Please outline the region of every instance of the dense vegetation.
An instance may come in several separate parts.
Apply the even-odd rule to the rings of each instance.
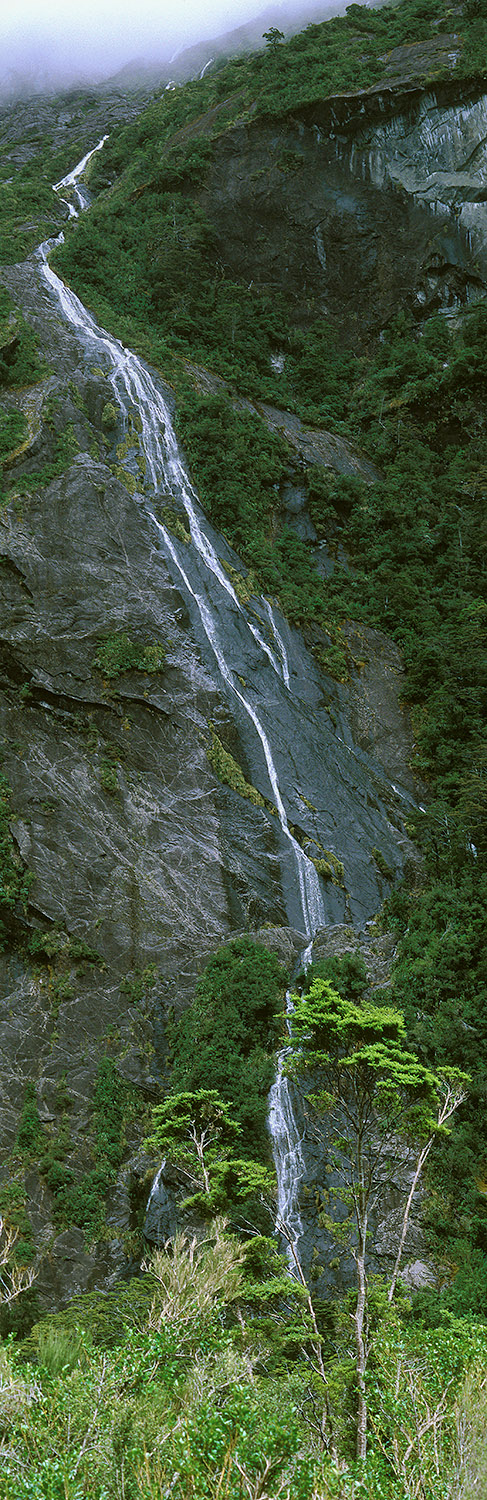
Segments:
[[[220,949],[209,962],[199,982],[194,1003],[169,1029],[171,1052],[171,1084],[176,1089],[197,1090],[205,1086],[214,1089],[230,1104],[241,1133],[239,1149],[243,1155],[268,1157],[268,1137],[266,1127],[267,1101],[274,1070],[273,1055],[282,1025],[282,1009],[286,975],[274,955],[259,947],[249,937],[243,937]]]
[[[8,110],[3,109],[0,124],[0,265],[7,265],[22,260],[38,246],[39,242],[57,235],[63,227],[63,210],[52,190],[52,184],[62,178],[84,154],[93,141],[93,110],[98,104],[97,96],[87,91],[72,89],[61,102],[70,123],[65,120],[62,134],[58,131],[56,114],[43,99],[40,116],[27,105],[25,114],[20,104],[19,121],[15,121],[19,134],[14,134]]]
[[[236,1151],[262,1145],[241,1095],[242,1063],[246,1055],[258,1120],[262,1065],[255,1076],[255,1052],[273,1043],[283,973],[272,956],[244,937],[218,951],[203,974],[194,1011],[173,1035],[173,1090],[153,1111],[153,1133],[145,1145],[167,1155],[184,1180],[184,1209],[206,1225],[194,1239],[180,1233],[144,1267],[142,1278],[112,1293],[78,1297],[65,1310],[36,1324],[16,1349],[6,1342],[0,1350],[0,1421],[3,1433],[2,1495],[8,1500],[77,1500],[83,1497],[161,1500],[166,1492],[185,1500],[293,1495],[299,1500],[405,1500],[420,1492],[432,1500],[456,1498],[459,1475],[477,1484],[484,1472],[483,1430],[487,1349],[485,1325],[437,1312],[434,1330],[416,1325],[408,1299],[388,1300],[386,1284],[369,1276],[366,1317],[368,1452],[357,1464],[357,1359],[351,1330],[358,1317],[353,1294],[315,1307],[298,1263],[292,1280],[273,1243],[254,1223],[257,1193],[272,1205],[270,1174]],[[402,1110],[404,1131],[428,1138],[439,1081],[406,1049],[403,1019],[391,1008],[363,1003],[364,964],[351,957],[332,961],[330,971],[343,994],[315,975],[307,1003],[297,1004],[292,1045],[298,1070],[308,1067],[312,1087],[325,1066],[326,1111],[337,1079],[342,1103],[353,1098],[367,1112],[372,1096],[386,1155],[392,1148]],[[114,1180],[126,1110],[114,1066],[105,1058],[100,1067],[94,1107],[100,1170]],[[32,1091],[26,1101],[18,1135],[18,1150],[37,1153],[42,1135]],[[214,1213],[222,1193],[240,1232],[238,1237]],[[323,1152],[347,1156],[340,1119],[338,1141],[323,1141]],[[230,1105],[200,1081],[220,1080]],[[9,1299],[9,1280],[3,1275],[0,1297]],[[182,1081],[197,1085],[193,1090],[173,1091]]]
[[[330,1370],[331,1394],[339,1401],[342,1459],[339,1470],[324,1451],[319,1426],[324,1397],[315,1336],[306,1299],[287,1281],[287,1306],[283,1303],[283,1271],[269,1247],[245,1249],[217,1223],[198,1246],[178,1236],[170,1254],[158,1252],[144,1281],[116,1296],[78,1298],[73,1308],[37,1326],[23,1350],[1,1349],[0,1418],[2,1429],[2,1495],[7,1500],[119,1500],[160,1500],[169,1493],[176,1500],[243,1500],[243,1496],[291,1496],[296,1500],[393,1500],[420,1493],[432,1500],[479,1494],[485,1477],[485,1329],[457,1320],[417,1342],[414,1329],[391,1311],[375,1344],[371,1392],[374,1445],[366,1468],[348,1456],[351,1413],[347,1340]],[[284,1344],[285,1325],[292,1327],[293,1343]],[[255,1318],[255,1306],[266,1309],[266,1318]]]
[[[34,336],[4,288],[0,286],[0,396],[37,380],[41,372]],[[7,460],[19,451],[28,435],[27,419],[22,411],[0,403],[0,472]]]

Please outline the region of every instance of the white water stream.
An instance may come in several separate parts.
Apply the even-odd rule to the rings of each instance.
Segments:
[[[57,240],[44,242],[37,252],[44,279],[57,300],[67,321],[100,362],[101,355],[110,370],[109,378],[116,402],[125,417],[126,406],[137,408],[142,424],[141,441],[146,461],[146,472],[154,493],[176,491],[184,505],[189,524],[192,542],[202,562],[205,592],[193,588],[173,537],[152,512],[152,518],[180,584],[197,606],[200,621],[223,684],[238,701],[256,733],[262,747],[270,785],[281,828],[294,857],[304,932],[309,940],[324,921],[324,908],[317,871],[290,831],[271,745],[258,713],[226,659],[224,642],[220,639],[212,598],[225,595],[232,610],[237,611],[259,649],[263,652],[277,677],[289,688],[290,675],[287,654],[269,601],[263,600],[277,651],[273,651],[243,608],[204,528],[204,518],[197,513],[197,498],[182,465],[168,407],[144,364],[117,340],[100,328],[73,292],[66,287],[48,263],[48,253],[65,239],[61,232]],[[278,1180],[278,1223],[285,1223],[296,1244],[302,1229],[297,1204],[303,1165],[302,1146],[285,1071],[286,1047],[278,1056],[277,1071],[269,1102],[269,1123]],[[78,182],[92,156],[103,147],[106,136],[55,188],[66,204],[71,218],[90,201]],[[64,195],[63,188],[75,196],[78,208]],[[310,942],[301,962],[309,961]],[[292,1007],[287,997],[288,1016]]]
[[[286,1072],[286,1064],[290,1049],[285,1046],[278,1055],[276,1075],[270,1094],[268,1123],[272,1140],[278,1187],[276,1225],[277,1231],[285,1230],[287,1255],[291,1270],[295,1269],[293,1251],[297,1248],[303,1229],[299,1208],[299,1190],[305,1167],[302,1138],[293,1105],[290,1087]],[[300,969],[306,972],[311,961],[312,937],[300,958]],[[286,993],[286,1022],[289,1035],[291,1032],[291,1019],[293,1008],[291,992]]]

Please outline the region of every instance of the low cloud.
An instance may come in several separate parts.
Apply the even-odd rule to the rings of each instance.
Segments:
[[[259,17],[263,29],[272,24],[299,27],[299,15],[305,25],[311,14],[344,8],[339,4],[327,7],[318,0],[303,0],[301,6],[294,0],[278,0],[264,9],[256,0],[181,0],[108,0],[86,0],[75,10],[68,7],[64,0],[16,0],[15,6],[0,21],[0,85],[5,93],[54,87],[78,81],[99,81],[132,62],[138,61],[170,68],[170,60],[184,48],[227,32],[246,23],[257,22],[255,36],[259,36]]]

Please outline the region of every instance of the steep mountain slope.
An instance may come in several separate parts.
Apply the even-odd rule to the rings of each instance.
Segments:
[[[28,392],[9,384],[4,406],[27,422],[24,440],[6,451],[2,524],[2,709],[4,813],[5,1205],[45,1253],[37,1289],[49,1305],[118,1273],[135,1247],[131,1235],[143,1204],[142,1104],[159,1096],[167,1007],[184,1005],[209,954],[234,931],[275,927],[274,947],[290,968],[317,924],[365,926],[404,872],[408,883],[389,910],[407,932],[395,984],[425,1053],[449,1052],[440,1012],[461,983],[467,1025],[484,1026],[473,960],[479,924],[481,723],[474,691],[482,628],[480,500],[485,477],[485,318],[483,309],[459,317],[485,288],[484,82],[474,70],[486,23],[467,18],[464,37],[447,31],[437,6],[410,6],[330,23],[158,100],[91,160],[86,180],[96,199],[52,261],[111,331],[157,366],[148,445],[135,384],[112,383],[127,354],[89,328],[83,313],[71,328],[37,258],[3,268],[2,280],[39,340],[45,368]],[[486,1226],[475,1178],[485,1066],[477,1045],[475,1094],[455,1171],[463,1180],[462,1215],[482,1253]],[[210,521],[203,526],[211,578],[188,526],[185,483],[173,457],[171,409]],[[117,1150],[95,1182],[100,1110],[117,1113]],[[397,647],[404,650],[417,744],[415,767],[431,782],[426,795],[411,772],[412,736],[398,699],[405,680]],[[419,896],[417,800],[427,798],[425,860],[433,880]],[[154,489],[151,461],[157,434],[168,444],[165,476]],[[455,1059],[470,1066],[472,1045],[460,1022],[452,1029]],[[30,1139],[24,1125],[33,1085],[39,1114]],[[437,963],[445,909],[452,953]],[[75,163],[59,155],[54,103],[55,178]],[[36,226],[22,224],[13,243],[29,249]],[[304,871],[320,901],[313,911],[299,876]],[[101,102],[82,145],[93,147]],[[55,228],[59,207],[38,236]],[[107,1232],[99,1233],[106,1198]]]
[[[10,829],[19,858],[33,877],[24,916],[17,905],[8,919],[9,938],[30,949],[37,962],[3,959],[9,1041],[5,1058],[4,1148],[15,1152],[16,1121],[28,1081],[34,1076],[41,1120],[55,1144],[67,1111],[58,1086],[66,1078],[70,1128],[63,1149],[69,1172],[89,1169],[89,1101],[101,1057],[116,1057],[121,1073],[150,1097],[157,1085],[127,984],[154,964],[151,989],[157,1017],[165,1000],[182,1004],[207,953],[236,927],[303,921],[290,849],[279,826],[261,744],[246,716],[227,700],[193,604],[175,588],[148,504],[116,476],[128,473],[116,458],[123,427],[102,441],[109,389],[101,367],[94,372],[93,350],[71,337],[33,267],[8,273],[8,281],[49,351],[50,374],[39,394],[41,429],[15,468],[24,491],[11,498],[2,529],[6,609],[2,633],[5,753],[3,770],[12,789]],[[398,660],[382,638],[370,631],[353,643],[371,662],[387,661],[390,683],[340,687],[321,677],[297,636],[280,619],[289,690],[245,626],[246,613],[276,650],[265,609],[256,598],[217,617],[225,650],[266,724],[286,809],[302,846],[328,864],[329,879],[323,883],[324,910],[331,921],[352,915],[359,925],[375,913],[393,868],[401,869],[410,847],[402,825],[402,803],[409,806],[408,738],[397,707]],[[73,1229],[51,1242],[49,1181],[35,1187],[31,1166],[29,1185],[59,1291],[59,1259],[73,1242]],[[65,472],[39,492],[35,477],[68,427],[74,459]],[[247,778],[250,800],[215,779],[208,757],[216,745]],[[76,1235],[76,1286],[93,1275],[93,1258],[81,1255],[81,1230]],[[175,543],[197,588],[197,567],[185,532],[179,541],[175,513]],[[140,671],[115,656],[123,641],[139,645]],[[393,791],[387,778],[388,740],[400,786]],[[219,556],[235,571],[239,561],[218,537]],[[372,852],[379,846],[388,873],[385,881]],[[174,499],[161,495],[160,516]],[[384,718],[390,713],[392,733],[384,735]],[[162,656],[150,668],[154,644]]]

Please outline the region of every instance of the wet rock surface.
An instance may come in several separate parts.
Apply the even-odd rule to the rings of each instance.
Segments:
[[[280,120],[242,125],[219,140],[205,203],[224,264],[241,277],[269,290],[280,286],[293,307],[298,324],[320,313],[328,316],[348,342],[361,344],[384,326],[405,299],[418,317],[458,306],[481,294],[487,273],[487,222],[485,202],[485,93],[482,84],[455,84],[452,80],[425,91],[424,76],[434,75],[435,42],[422,48],[397,49],[405,58],[391,56],[391,82],[357,95],[344,95],[308,106]],[[450,45],[454,52],[454,39],[438,38],[437,65]]]
[[[2,158],[11,161],[13,167],[17,167],[38,157],[44,138],[52,141],[53,150],[57,151],[65,147],[73,153],[73,163],[82,154],[78,148],[81,140],[84,152],[94,146],[106,131],[137,116],[151,98],[152,91],[150,81],[146,86],[139,80],[134,87],[113,84],[91,89],[75,87],[60,93],[40,92],[31,97],[16,99],[14,103],[3,97],[0,101],[0,147]]]

